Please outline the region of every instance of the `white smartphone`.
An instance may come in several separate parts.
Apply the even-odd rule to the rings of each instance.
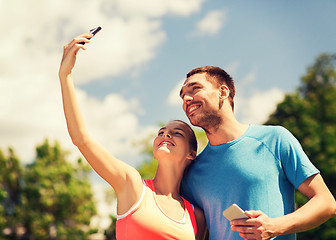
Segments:
[[[223,216],[227,218],[229,221],[237,219],[244,219],[249,218],[240,207],[237,204],[233,204],[225,210],[223,212]]]

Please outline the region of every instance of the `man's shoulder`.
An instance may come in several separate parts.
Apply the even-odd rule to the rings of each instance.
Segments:
[[[251,125],[249,130],[247,136],[281,136],[289,134],[289,132],[285,127],[278,125]]]
[[[289,144],[293,142],[295,138],[285,127],[277,125],[252,125],[246,135],[246,137],[250,139],[251,140],[260,142],[262,144],[272,151],[273,148],[273,150],[278,147],[283,145],[284,144]]]

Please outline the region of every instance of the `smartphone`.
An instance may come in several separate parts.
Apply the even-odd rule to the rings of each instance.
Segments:
[[[249,218],[240,207],[236,204],[233,204],[225,210],[223,212],[223,216],[227,218],[229,221],[237,219],[244,219]]]
[[[102,28],[99,26],[95,28],[90,30],[90,33],[94,35],[99,32]]]
[[[94,37],[102,28],[99,26],[95,28],[94,28],[89,31],[92,35],[93,34]],[[81,42],[79,43],[84,45],[85,43],[86,42]]]

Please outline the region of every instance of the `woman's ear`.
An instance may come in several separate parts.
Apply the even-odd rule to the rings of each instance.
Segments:
[[[197,155],[196,151],[192,150],[194,151],[190,152],[187,158],[187,159],[192,161],[193,160],[195,159]]]

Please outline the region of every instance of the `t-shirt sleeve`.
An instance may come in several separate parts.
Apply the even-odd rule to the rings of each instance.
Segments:
[[[309,177],[315,174],[319,173],[319,171],[312,163],[307,156],[298,140],[286,129],[280,126],[278,129],[277,153],[282,165],[284,172],[286,176],[293,185],[297,188],[301,185],[301,183]]]

